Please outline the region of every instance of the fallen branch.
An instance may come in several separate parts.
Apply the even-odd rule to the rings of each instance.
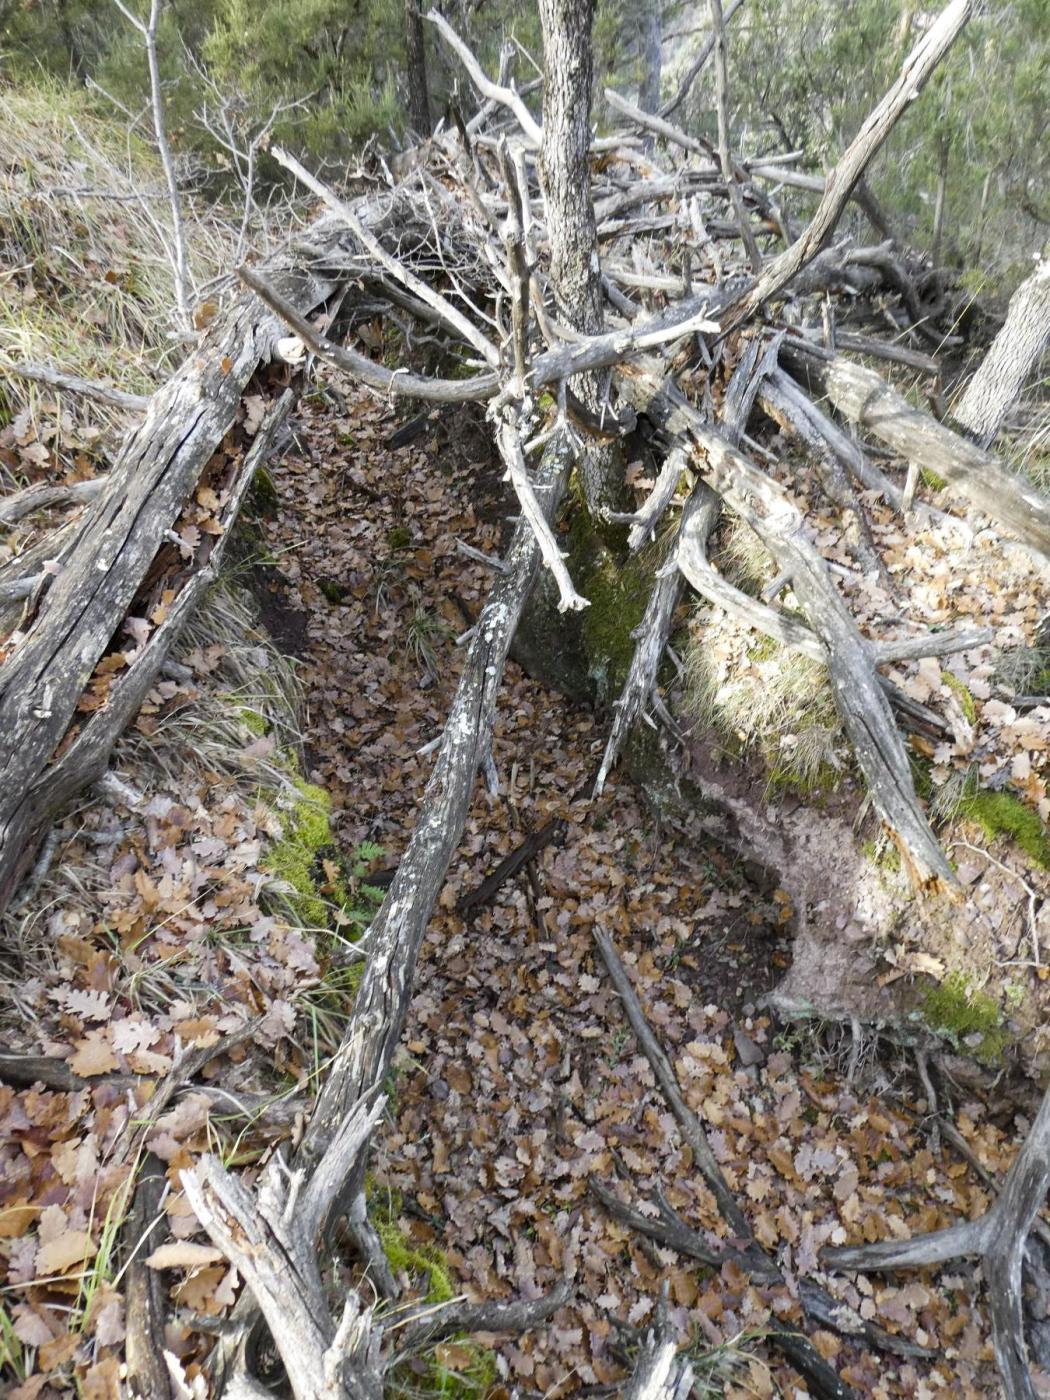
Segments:
[[[765,1281],[783,1282],[779,1270],[755,1242],[749,1223],[737,1204],[712,1153],[701,1123],[686,1103],[670,1061],[649,1026],[634,988],[609,936],[597,926],[594,932],[595,941],[609,975],[620,997],[631,1028],[678,1123],[682,1137],[693,1153],[693,1159],[712,1195],[725,1222],[742,1247],[735,1251],[742,1267]],[[771,1331],[769,1339],[812,1385],[817,1395],[843,1400],[853,1395],[805,1335],[794,1328],[786,1327]]]
[[[714,49],[716,38],[714,34],[705,40],[682,80],[674,96],[660,110],[659,115],[663,118],[669,117],[684,101],[694,81],[702,70]],[[723,22],[726,26],[744,2],[744,0],[731,0],[725,9]]]
[[[790,575],[794,591],[826,652],[835,700],[877,811],[897,838],[915,882],[952,885],[956,880],[916,798],[909,761],[876,670],[874,659],[828,575],[825,561],[804,533],[800,513],[779,488],[709,426],[671,381],[662,380],[660,365],[649,361],[621,367],[616,379],[639,412],[644,412],[674,440],[692,441],[706,462],[705,477],[734,511],[756,530],[784,573]]]
[[[818,253],[834,229],[857,182],[888,137],[902,113],[918,95],[970,17],[973,0],[951,0],[935,21],[928,27],[903,64],[899,77],[876,108],[870,113],[858,133],[827,178],[825,191],[811,222],[793,245],[770,263],[751,287],[735,302],[724,317],[727,332],[751,317],[761,305],[783,289]]]
[[[1034,1400],[1035,1394],[1027,1362],[1022,1305],[1022,1265],[1027,1238],[1050,1187],[1050,1093],[1048,1089],[1032,1127],[993,1206],[977,1220],[904,1241],[890,1241],[858,1247],[825,1248],[821,1258],[829,1267],[866,1272],[928,1266],[974,1255],[980,1256],[988,1292],[996,1357],[1003,1383],[1006,1400]]]
[[[876,436],[909,462],[919,462],[955,486],[992,520],[1006,527],[1019,540],[1050,560],[1050,499],[1029,480],[1008,470],[1001,461],[910,404],[874,370],[838,357],[827,360],[809,353],[809,348],[790,336],[781,342],[781,358],[796,377],[820,390],[847,419]]]
[[[68,392],[119,408],[139,412],[144,411],[148,406],[150,397],[131,393],[74,375],[59,371],[47,366],[30,363],[11,363],[4,366],[6,373],[25,380],[39,383],[62,392]]]

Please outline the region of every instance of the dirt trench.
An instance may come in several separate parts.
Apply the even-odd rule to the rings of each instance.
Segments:
[[[492,1354],[465,1346],[444,1356],[468,1395],[514,1384],[525,1394],[561,1395],[618,1383],[636,1331],[650,1316],[662,1283],[670,1286],[672,1319],[717,1376],[748,1394],[793,1394],[797,1379],[760,1341],[772,1317],[798,1315],[790,1280],[818,1270],[819,1245],[940,1226],[981,1209],[987,1194],[956,1162],[929,1149],[923,1099],[870,1066],[873,1037],[797,1037],[766,1002],[828,969],[817,939],[807,946],[805,930],[832,921],[861,984],[869,980],[845,909],[840,837],[850,816],[769,813],[757,827],[739,773],[696,745],[663,775],[682,800],[653,807],[623,771],[595,804],[588,798],[607,729],[592,707],[552,691],[509,664],[493,747],[501,795],[478,792],[423,947],[388,1119],[375,1145],[373,1201],[408,1281],[434,1294],[435,1276],[475,1297],[532,1296],[566,1274],[578,1282],[574,1302],[538,1335],[481,1339]],[[303,450],[276,467],[271,514],[260,523],[270,613],[297,652],[308,705],[309,776],[331,792],[334,828],[345,847],[382,846],[374,868],[393,869],[406,843],[462,660],[457,644],[488,592],[488,569],[461,556],[456,539],[497,555],[509,511],[481,422],[426,418],[406,443],[386,408],[346,384],[342,410],[318,397],[302,405]],[[706,1117],[717,1158],[789,1277],[787,1294],[758,1289],[728,1267],[714,1275],[614,1224],[587,1191],[593,1175],[645,1210],[657,1189],[694,1225],[724,1234],[593,949],[593,929],[611,932],[692,1105]],[[843,1277],[824,1280],[831,1291],[890,1327],[940,1348],[920,1363],[873,1355],[827,1333],[819,1344],[861,1394],[916,1395],[920,1384],[973,1396],[996,1394],[978,1277],[964,1277],[950,1296],[894,1279],[864,1293]],[[513,881],[466,921],[454,907],[525,835],[556,815],[569,821],[567,840],[540,860],[538,889]],[[1013,1112],[966,1095],[966,1126],[985,1159],[1001,1164]],[[808,873],[794,890],[780,878],[780,868]],[[706,816],[689,807],[697,787],[707,789]]]

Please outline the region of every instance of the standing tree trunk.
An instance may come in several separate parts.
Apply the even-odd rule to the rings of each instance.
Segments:
[[[417,0],[405,0],[404,10],[405,20],[406,66],[408,82],[408,113],[410,125],[420,137],[426,138],[431,134],[433,127],[428,88],[423,21]]]
[[[659,0],[653,0],[646,20],[644,62],[644,74],[639,93],[639,107],[646,113],[656,113],[659,107],[662,70],[662,14]],[[648,139],[647,145],[652,146],[652,138]]]
[[[1006,320],[980,367],[970,381],[955,411],[955,418],[982,447],[990,446],[1006,415],[1050,339],[1050,245],[1049,241],[1044,247],[1034,271],[1018,289],[1011,300]]]
[[[559,317],[575,330],[594,335],[603,330],[602,293],[594,211],[590,193],[589,161],[591,93],[593,72],[591,38],[594,0],[540,0],[545,66],[541,168],[545,196],[550,252],[550,281]],[[619,508],[622,487],[617,480],[618,454],[608,447],[585,446],[579,462],[585,496],[593,517]],[[587,407],[600,414],[605,395],[602,375],[578,376],[572,387]]]

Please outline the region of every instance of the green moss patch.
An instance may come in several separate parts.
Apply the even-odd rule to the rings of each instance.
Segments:
[[[497,1382],[498,1376],[494,1353],[472,1342],[466,1335],[451,1338],[428,1353],[404,1362],[391,1377],[390,1394],[406,1393],[452,1397],[477,1397],[486,1395]],[[402,1203],[400,1193],[372,1185],[368,1191],[369,1217],[376,1229],[393,1273],[426,1282],[426,1303],[440,1305],[451,1301],[460,1294],[445,1255],[435,1244],[419,1244],[408,1237],[400,1222]]]
[[[973,988],[962,973],[952,973],[943,983],[925,993],[921,1003],[921,1016],[930,1028],[944,1036],[957,1046],[967,1050],[983,1063],[990,1065],[1001,1063],[1009,1038],[999,1006],[990,996]]]
[[[1042,868],[1050,869],[1050,839],[1046,828],[1035,811],[1009,792],[980,791],[962,799],[959,809],[960,816],[977,824],[990,842],[1003,835],[1011,840]]]
[[[942,670],[942,679],[957,697],[961,709],[965,717],[970,724],[977,724],[977,712],[974,697],[964,683],[950,672]]]
[[[328,902],[319,893],[317,876],[321,853],[334,845],[330,824],[331,803],[327,792],[297,776],[294,781],[297,797],[284,822],[285,835],[266,852],[264,867],[292,888],[291,902],[303,926],[321,928],[328,925]],[[336,898],[342,903],[345,899],[345,892],[337,891]]]
[[[632,633],[643,619],[653,585],[655,562],[651,549],[619,561],[618,541],[603,539],[583,508],[575,510],[570,527],[568,567],[579,591],[590,603],[580,616],[583,640],[590,673],[597,685],[600,698],[607,699],[618,694],[628,674],[636,644]]]

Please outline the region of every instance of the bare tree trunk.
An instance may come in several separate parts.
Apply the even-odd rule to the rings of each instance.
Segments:
[[[433,123],[429,99],[423,23],[417,0],[405,0],[404,10],[405,22],[406,66],[408,81],[408,113],[410,126],[422,137],[429,136],[433,128]]]
[[[948,139],[942,143],[941,158],[936,189],[931,249],[931,261],[934,268],[940,267],[943,233],[945,216],[948,174],[951,147]]]
[[[643,80],[639,92],[639,106],[645,113],[656,113],[659,105],[662,71],[662,14],[659,0],[652,0],[646,23],[644,63],[645,64]]]
[[[991,443],[1029,375],[1050,339],[1050,245],[1048,241],[1032,275],[1018,288],[1011,300],[1006,321],[981,365],[969,383],[955,411],[955,418],[977,442],[986,447]]]
[[[603,328],[602,293],[594,210],[591,197],[589,164],[591,92],[593,75],[591,39],[594,0],[540,0],[546,75],[544,94],[541,162],[550,249],[550,282],[559,315],[574,330],[597,335]],[[615,478],[616,455],[608,448],[587,447],[579,463],[587,505],[595,517],[619,506],[621,492]],[[572,387],[588,409],[600,414],[604,396],[602,376],[580,376]]]

